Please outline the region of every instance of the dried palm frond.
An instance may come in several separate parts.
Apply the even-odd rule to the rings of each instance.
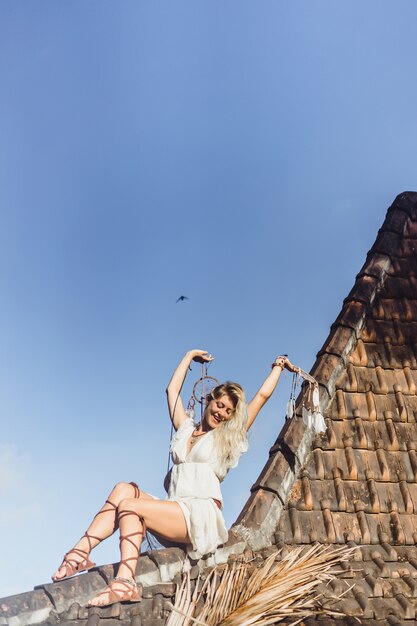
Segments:
[[[185,575],[182,585],[178,588],[172,612],[166,626],[190,626],[197,624],[204,626],[267,626],[289,617],[302,618],[323,613],[334,616],[341,614],[324,607],[315,591],[316,587],[323,582],[332,580],[337,574],[332,568],[341,562],[349,559],[355,549],[344,546],[335,548],[317,544],[307,549],[300,547],[289,552],[280,560],[276,560],[281,552],[276,552],[266,559],[259,569],[253,570],[253,564],[242,561],[213,569],[199,590],[200,582],[198,580],[192,594],[189,574]]]

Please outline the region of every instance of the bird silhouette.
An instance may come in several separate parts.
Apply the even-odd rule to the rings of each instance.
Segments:
[[[184,301],[190,299],[186,296],[182,295],[176,300],[176,304],[177,303],[180,301]]]

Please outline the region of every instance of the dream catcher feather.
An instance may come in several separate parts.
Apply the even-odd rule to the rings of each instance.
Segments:
[[[296,393],[297,389],[304,381],[308,383],[308,388],[302,397],[301,417],[307,428],[311,428],[316,433],[325,432],[327,427],[320,407],[320,401],[319,386],[316,380],[309,374],[300,368],[296,368],[293,374],[290,397],[287,403],[286,414],[286,419],[299,419],[296,413]]]

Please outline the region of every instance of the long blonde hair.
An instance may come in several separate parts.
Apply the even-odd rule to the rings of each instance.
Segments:
[[[210,401],[218,399],[223,395],[227,395],[234,407],[234,413],[232,417],[226,421],[222,422],[213,432],[215,447],[220,462],[224,469],[224,475],[231,468],[236,466],[242,453],[247,451],[248,447],[247,431],[246,427],[247,419],[247,404],[245,394],[243,388],[237,383],[228,381],[214,388],[206,398],[206,408]]]

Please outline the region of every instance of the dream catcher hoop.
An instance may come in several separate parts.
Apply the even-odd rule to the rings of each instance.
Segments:
[[[187,414],[194,419],[195,413],[195,404],[197,401],[200,405],[200,418],[202,419],[204,411],[206,398],[219,383],[218,379],[208,375],[208,369],[211,363],[212,362],[204,362],[202,365],[202,375],[195,383],[192,390],[192,394],[188,403],[187,410]]]
[[[193,387],[192,396],[193,399],[201,404],[205,401],[207,395],[217,386],[219,381],[215,378],[206,374],[197,380]]]

